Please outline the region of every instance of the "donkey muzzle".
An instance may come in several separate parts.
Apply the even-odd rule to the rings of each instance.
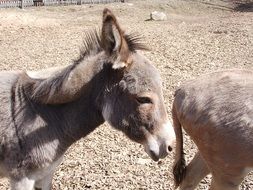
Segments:
[[[172,151],[172,147],[174,146],[176,138],[175,137],[175,133],[173,128],[170,122],[166,122],[165,124],[161,126],[157,132],[153,134],[149,134],[147,137],[146,141],[144,144],[144,148],[148,155],[155,161],[157,161],[164,158]]]

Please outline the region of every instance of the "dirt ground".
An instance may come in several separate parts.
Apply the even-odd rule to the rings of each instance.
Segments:
[[[244,12],[232,11],[233,5],[228,2],[213,0],[141,0],[103,5],[93,5],[27,8],[23,10],[19,9],[0,9],[0,70],[35,70],[53,66],[69,64],[78,54],[82,42],[83,34],[87,31],[101,25],[101,13],[105,6],[112,9],[118,17],[121,24],[127,32],[137,32],[143,36],[151,51],[143,52],[160,70],[164,83],[164,92],[167,108],[169,113],[175,88],[184,81],[204,73],[229,68],[253,68],[253,12]],[[53,188],[62,190],[71,189],[173,189],[173,182],[171,174],[171,168],[173,160],[173,154],[158,163],[151,161],[143,150],[141,146],[132,142],[116,130],[105,124],[90,135],[73,145],[65,156],[64,161],[54,175]],[[150,12],[155,10],[165,12],[168,17],[168,21],[148,21]],[[194,144],[186,137],[185,145],[187,160],[191,159],[196,151]],[[249,175],[240,188],[246,190],[253,189],[253,176]],[[197,189],[208,189],[210,182],[210,175],[200,185]],[[0,180],[0,190],[8,189],[7,180]]]

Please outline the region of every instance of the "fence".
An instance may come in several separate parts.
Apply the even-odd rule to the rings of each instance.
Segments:
[[[124,2],[124,0],[0,0],[0,8],[6,8],[19,7],[21,8],[33,6],[45,6],[62,5],[73,5],[90,4],[94,4],[118,2]]]

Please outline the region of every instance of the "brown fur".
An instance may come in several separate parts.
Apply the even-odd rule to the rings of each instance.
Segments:
[[[177,146],[174,170],[174,175],[176,186],[180,185],[181,190],[190,189],[194,189],[203,178],[209,173],[213,175],[211,189],[216,190],[238,189],[241,182],[253,166],[253,108],[253,71],[245,70],[229,70],[227,71],[212,73],[187,82],[179,87],[175,94],[175,98],[172,111],[174,126],[177,138]],[[196,144],[199,150],[195,157],[185,169],[183,150],[183,142],[181,125]]]

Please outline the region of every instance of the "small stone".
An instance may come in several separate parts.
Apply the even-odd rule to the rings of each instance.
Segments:
[[[162,21],[167,20],[167,15],[163,12],[161,12],[155,11],[150,14],[150,19],[153,20],[158,21]]]
[[[152,161],[149,159],[138,158],[136,162],[137,164],[144,165],[148,164]]]
[[[158,165],[162,165],[163,163],[160,159],[157,163]]]
[[[88,189],[92,187],[92,185],[88,184],[87,185],[86,183],[85,188],[89,188]]]

